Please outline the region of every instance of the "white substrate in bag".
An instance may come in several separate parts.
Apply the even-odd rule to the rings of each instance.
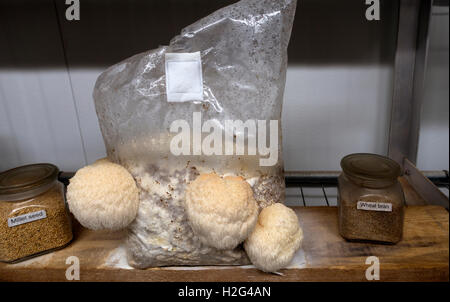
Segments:
[[[276,202],[284,202],[284,189],[283,164],[281,156],[281,113],[287,62],[287,48],[296,6],[296,0],[244,0],[217,11],[211,15],[187,27],[166,46],[134,56],[109,68],[98,78],[94,92],[95,104],[109,159],[122,165],[134,176],[140,191],[140,204],[137,218],[129,228],[126,246],[128,261],[131,266],[139,268],[176,265],[231,265],[248,264],[249,260],[241,246],[233,250],[220,251],[202,244],[189,226],[184,207],[186,186],[201,173],[216,173],[220,175],[238,175],[244,177],[253,188],[255,198],[261,208]],[[171,144],[177,133],[173,123],[181,120],[193,133],[201,115],[200,127],[206,124],[218,131],[224,131],[221,141],[222,146],[212,155],[205,154],[202,142],[207,138],[207,131],[196,138],[192,133],[188,140],[188,152],[180,155],[174,153]],[[174,78],[175,86],[167,87],[166,54],[191,54],[187,56],[168,55],[172,59],[193,59],[193,63],[185,66],[176,65],[174,69],[197,75],[184,85],[180,71]],[[236,127],[227,139],[227,121],[252,121],[260,134],[254,141],[243,128]],[[246,154],[225,155],[227,143],[235,147],[240,138],[245,145]],[[197,68],[198,51],[200,56],[202,81],[202,98],[197,93],[198,79]],[[265,147],[271,145],[270,154],[261,152],[260,146],[263,142]],[[265,121],[267,125],[263,133],[258,126]],[[274,129],[268,125],[270,121],[276,121]]]

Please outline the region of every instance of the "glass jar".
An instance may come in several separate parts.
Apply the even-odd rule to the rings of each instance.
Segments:
[[[338,201],[339,227],[340,235],[349,240],[364,240],[388,243],[396,243],[402,239],[404,216],[404,206],[405,202],[403,191],[398,179],[401,174],[400,164],[386,157],[374,154],[361,153],[348,155],[341,160],[341,166],[343,171],[338,178],[339,188]]]
[[[0,261],[11,263],[20,261],[64,247],[73,239],[71,223],[64,197],[64,185],[57,180],[59,171],[56,166],[49,164],[35,164],[20,167],[0,173]]]

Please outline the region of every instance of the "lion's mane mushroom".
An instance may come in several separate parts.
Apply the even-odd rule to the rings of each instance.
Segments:
[[[228,176],[222,178],[215,174],[202,174],[187,187],[186,196],[186,211],[189,223],[194,232],[205,245],[211,246],[221,250],[234,248],[246,239],[254,227],[256,223],[258,215],[258,206],[253,196],[253,192],[250,186],[242,177]]]
[[[71,178],[67,190],[67,200],[70,210],[78,221],[85,227],[94,230],[106,229],[113,230],[122,229],[128,226],[136,217],[139,205],[139,191],[133,178],[129,172],[123,167],[117,164],[110,162],[105,159],[101,159],[96,162],[77,171],[74,177]]]
[[[291,261],[295,253],[301,245],[303,234],[302,229],[300,228],[297,216],[293,210],[280,203],[277,203],[263,209],[260,214],[256,225],[253,231],[244,243],[244,247],[252,263],[258,268],[266,272],[274,272],[288,265]]]

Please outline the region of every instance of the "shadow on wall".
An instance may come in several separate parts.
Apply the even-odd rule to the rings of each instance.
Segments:
[[[167,44],[184,27],[220,8],[238,1],[230,0],[152,0],[84,0],[80,2],[81,21],[66,21],[65,16],[65,1],[49,0],[3,0],[0,4],[0,34],[9,47],[0,47],[0,67],[22,68],[37,67],[60,67],[64,62],[48,54],[54,52],[53,48],[63,46],[48,42],[49,33],[44,29],[60,27],[68,64],[72,67],[104,67],[109,66],[135,54]],[[334,64],[344,65],[353,64],[391,64],[394,57],[398,8],[398,1],[381,0],[381,22],[374,21],[370,22],[365,19],[365,11],[367,7],[364,0],[299,0],[294,28],[289,50],[289,64],[329,65]]]

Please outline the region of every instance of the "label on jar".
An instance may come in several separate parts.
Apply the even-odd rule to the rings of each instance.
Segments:
[[[375,211],[379,211],[392,212],[392,203],[379,202],[359,201],[357,203],[357,209],[360,210]]]
[[[32,212],[14,217],[8,219],[8,225],[10,228],[13,227],[27,223],[39,220],[44,219],[47,217],[46,211],[44,210],[39,210],[41,211]]]

